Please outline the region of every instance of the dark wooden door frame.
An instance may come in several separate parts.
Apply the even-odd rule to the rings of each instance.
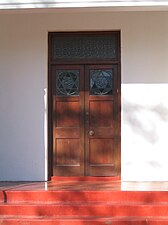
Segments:
[[[52,65],[59,65],[64,64],[69,65],[73,64],[78,65],[86,65],[93,64],[97,65],[102,64],[106,65],[109,64],[113,65],[117,65],[118,74],[117,83],[118,102],[120,109],[120,111],[117,116],[117,120],[119,125],[117,129],[118,136],[117,143],[118,152],[117,159],[118,163],[117,168],[118,172],[118,176],[120,176],[121,172],[121,57],[120,36],[120,31],[104,31],[102,32],[96,32],[106,35],[106,34],[111,32],[113,33],[117,33],[118,37],[118,58],[114,60],[83,60],[67,61],[53,61],[51,55],[51,38],[52,36],[57,34],[57,32],[50,32],[48,35],[48,180],[50,180],[53,174],[53,150],[52,146],[53,140],[52,134],[53,130],[52,117],[52,82],[51,71]],[[90,33],[88,34],[94,33],[95,35],[95,32],[75,32],[78,33]],[[68,33],[69,35],[69,32],[65,32],[63,33]]]

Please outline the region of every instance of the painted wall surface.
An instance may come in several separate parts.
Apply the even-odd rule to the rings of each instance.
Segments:
[[[88,12],[77,9],[72,11],[66,10],[55,11],[44,13],[16,14],[14,10],[11,14],[0,14],[0,102],[1,106],[0,115],[0,180],[45,180],[47,172],[46,121],[47,108],[46,103],[47,79],[47,39],[48,31],[79,31],[114,30],[121,30],[122,75],[122,131],[121,135],[122,139],[122,180],[126,181],[141,180],[168,180],[167,145],[168,123],[168,29],[168,12],[104,12],[100,10],[95,13],[93,9]]]

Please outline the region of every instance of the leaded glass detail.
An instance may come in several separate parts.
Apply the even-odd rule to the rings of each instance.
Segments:
[[[73,59],[84,60],[97,59],[101,60],[110,59],[112,60],[117,58],[117,38],[116,33],[112,33],[107,35],[99,34],[94,35],[84,34],[86,35],[80,34],[58,34],[54,36],[53,35],[52,44],[52,58],[55,60],[75,60]]]
[[[75,96],[79,95],[79,71],[77,70],[59,70],[58,72],[57,70],[56,83],[56,94],[59,96]]]
[[[90,95],[111,95],[113,94],[112,83],[112,70],[90,70]]]

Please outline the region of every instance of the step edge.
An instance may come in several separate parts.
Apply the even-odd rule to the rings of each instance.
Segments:
[[[134,220],[141,221],[147,221],[145,220],[154,221],[158,220],[163,221],[168,221],[168,215],[167,217],[163,216],[127,216],[106,217],[88,216],[61,216],[57,217],[53,216],[54,217],[40,216],[36,216],[38,217],[32,216],[34,217],[30,216],[16,217],[12,216],[10,217],[0,216],[0,221],[5,220],[24,220],[22,221],[29,220],[33,221],[38,220],[38,221],[41,220],[47,221],[45,220],[54,221],[61,221],[76,220],[74,221],[83,220],[87,221],[92,220],[99,221],[104,220],[121,221],[127,220],[128,221],[136,221]]]

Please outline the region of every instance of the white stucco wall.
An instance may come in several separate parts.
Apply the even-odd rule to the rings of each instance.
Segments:
[[[44,13],[23,13],[0,14],[0,117],[0,180],[45,180],[47,171],[46,146],[46,138],[45,120],[46,110],[44,98],[45,92],[47,88],[47,37],[48,31],[72,31],[121,30],[122,74],[122,176],[122,180],[168,180],[167,145],[168,121],[168,28],[168,12],[104,12],[99,9],[96,13],[93,9],[88,12],[77,9],[72,11],[66,10],[55,11]]]

